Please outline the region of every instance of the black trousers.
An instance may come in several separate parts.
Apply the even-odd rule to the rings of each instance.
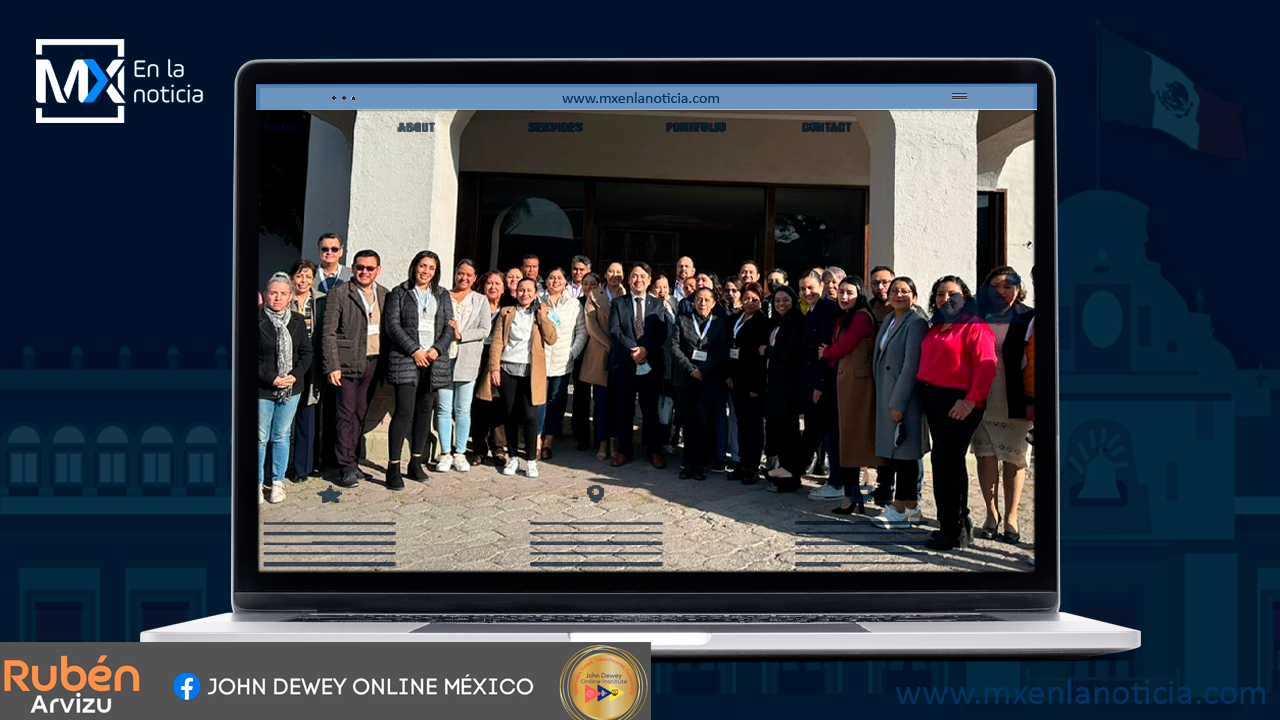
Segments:
[[[375,382],[378,369],[378,357],[372,356],[366,359],[366,367],[361,377],[357,379],[346,377],[341,378],[341,385],[335,388],[335,398],[336,414],[334,439],[336,462],[344,471],[358,469],[356,454],[363,431],[370,401],[376,388]]]
[[[969,478],[965,460],[973,436],[982,419],[985,408],[974,408],[964,420],[955,420],[948,416],[956,401],[965,398],[966,391],[923,384],[922,399],[932,441],[931,457],[934,493],[941,533],[950,537],[959,537],[969,523],[968,494]]]
[[[658,414],[658,398],[662,393],[663,381],[658,371],[652,371],[642,376],[628,375],[620,373],[610,373],[610,382],[615,392],[617,412],[615,430],[619,453],[628,457],[635,455],[632,429],[638,395],[642,418],[642,441],[646,455],[662,454],[662,440]]]
[[[319,448],[319,467],[324,468],[335,468],[340,467],[336,457],[337,419],[337,388],[331,385],[326,377],[320,377],[321,387],[320,403],[318,403],[317,434],[316,442]]]
[[[723,389],[707,387],[704,382],[695,387],[690,388],[682,387],[677,389],[678,401],[683,413],[684,427],[684,457],[687,468],[691,470],[705,469],[712,459],[716,446],[715,427],[717,412],[724,413],[725,393]]]
[[[737,416],[739,455],[739,468],[750,474],[757,474],[764,443],[764,409],[765,399],[763,394],[753,398],[747,390],[736,388],[732,390],[734,406]]]
[[[592,397],[592,385],[579,379],[583,358],[581,354],[575,363],[573,378],[573,388],[571,410],[572,415],[571,425],[574,438],[581,446],[590,443],[593,438],[591,423]]]
[[[519,457],[519,438],[523,435],[527,460],[537,460],[537,408],[532,401],[530,377],[515,377],[502,369],[499,390],[506,415],[505,431],[509,458]]]
[[[798,478],[803,473],[806,466],[815,453],[822,451],[824,439],[835,425],[837,408],[834,401],[835,390],[823,394],[817,404],[812,403],[812,391],[804,391],[804,430],[795,444],[781,446],[780,461],[783,467]]]
[[[765,432],[765,453],[767,457],[779,456],[799,446],[801,437],[799,412],[786,412],[767,417]]]
[[[923,463],[919,460],[908,460],[894,459],[876,468],[876,494],[884,493],[883,497],[886,501],[890,498],[899,501],[919,501],[920,495]]]
[[[435,395],[430,382],[430,368],[418,368],[418,382],[411,384],[395,385],[395,405],[388,433],[389,442],[388,457],[390,462],[396,463],[400,462],[403,443],[412,428],[410,451],[410,459],[421,456],[431,433]]]

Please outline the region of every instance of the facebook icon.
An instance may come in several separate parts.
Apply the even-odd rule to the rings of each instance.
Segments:
[[[173,689],[178,698],[185,700],[189,700],[199,694],[201,685],[199,679],[194,674],[188,673],[183,673],[176,677],[173,684]]]

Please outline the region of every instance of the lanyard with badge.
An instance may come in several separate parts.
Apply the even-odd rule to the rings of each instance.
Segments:
[[[694,350],[691,357],[693,361],[698,362],[706,361],[708,357],[707,353],[702,347],[705,341],[705,337],[714,318],[709,315],[704,326],[699,330],[697,326],[697,321],[696,316],[693,321],[695,330],[698,334],[698,349]]]
[[[364,290],[357,285],[356,290],[358,296],[367,313],[367,336],[371,337],[379,335],[380,329],[378,324],[373,322],[373,317],[375,312],[378,308],[378,301],[375,289],[373,292],[374,300],[373,298],[372,306],[365,295]]]
[[[747,318],[746,314],[744,312],[738,319],[733,330],[733,337],[736,346],[736,339],[739,332]],[[739,359],[740,354],[739,349],[737,346],[730,349],[730,359]]]

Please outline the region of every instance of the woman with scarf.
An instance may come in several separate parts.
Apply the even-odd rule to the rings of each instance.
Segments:
[[[284,481],[290,454],[290,432],[304,385],[303,380],[312,365],[313,350],[303,317],[290,309],[293,292],[291,277],[284,273],[275,273],[268,282],[264,294],[264,302],[259,319],[258,470],[259,505],[268,500],[272,503],[279,503],[285,499]],[[268,441],[272,447],[272,482],[268,498],[264,494],[264,469]]]

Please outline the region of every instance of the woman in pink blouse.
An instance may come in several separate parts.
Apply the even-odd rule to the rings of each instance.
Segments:
[[[988,325],[968,307],[973,298],[969,289],[958,276],[945,276],[934,282],[932,294],[936,310],[931,327],[923,342],[917,379],[921,383],[923,403],[932,441],[931,458],[935,499],[940,528],[925,546],[937,550],[962,549],[970,544],[972,529],[968,507],[968,474],[965,460],[970,443],[985,411],[985,402],[995,375],[997,360],[994,334]]]

